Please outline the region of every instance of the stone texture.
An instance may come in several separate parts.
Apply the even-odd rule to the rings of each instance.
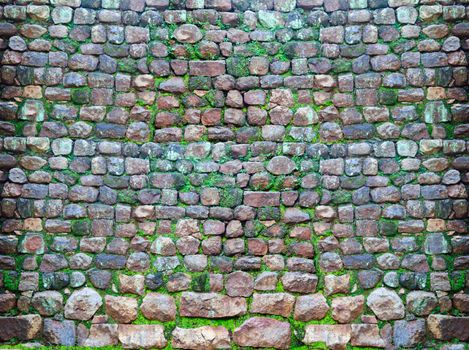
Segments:
[[[137,349],[162,348],[166,347],[167,343],[164,334],[164,327],[161,325],[128,325],[122,324],[118,326],[118,338],[123,347],[127,349]]]
[[[98,309],[103,303],[101,296],[94,290],[90,288],[84,288],[74,292],[68,299],[65,305],[64,309],[64,313],[65,317],[76,320],[89,320],[95,314]]]
[[[379,319],[384,320],[389,320],[400,319],[404,317],[405,311],[402,301],[399,297],[396,292],[386,288],[378,288],[369,295],[367,299],[367,304]]]
[[[204,327],[192,328],[189,329],[176,327],[173,331],[172,336],[173,337],[172,344],[173,348],[190,349],[227,349],[231,348],[230,342],[231,342],[230,334],[226,328],[220,326],[216,327],[210,326],[202,326]]]
[[[233,340],[235,344],[245,347],[268,347],[278,349],[287,349],[290,345],[291,331],[289,322],[284,322],[269,318],[257,317],[247,319],[240,327],[235,329],[233,335]]]
[[[468,1],[398,0],[39,0],[2,2],[0,28],[1,65],[0,124],[0,340],[6,345],[147,348],[175,347],[193,349],[270,346],[286,348],[326,346],[331,349],[437,347],[460,350],[465,334],[469,260],[468,227],[469,116],[468,89]],[[294,338],[290,337],[286,318],[290,320]]]
[[[245,314],[247,311],[246,299],[239,297],[229,297],[214,293],[202,293],[184,292],[181,296],[181,302],[179,311],[181,316],[193,317],[216,318],[232,317]]]

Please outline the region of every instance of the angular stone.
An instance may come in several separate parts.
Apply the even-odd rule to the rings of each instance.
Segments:
[[[425,320],[421,319],[416,320],[412,321],[399,320],[394,323],[393,337],[394,345],[398,347],[411,348],[416,346],[425,340],[426,334]]]
[[[214,326],[203,326],[196,328],[188,328],[190,329],[176,327],[173,331],[172,336],[172,345],[174,348],[189,349],[231,349],[230,340],[230,335],[227,329],[221,326],[216,327]]]
[[[295,319],[303,322],[307,322],[311,320],[319,320],[323,319],[329,310],[329,306],[326,301],[325,297],[319,293],[308,295],[298,296],[296,300],[294,312],[294,317]]]
[[[268,314],[273,315],[279,315],[285,317],[289,317],[292,311],[295,302],[295,298],[291,295],[287,293],[260,294],[259,294],[255,293],[253,297],[250,309],[252,313]]]
[[[44,323],[43,334],[45,339],[49,344],[67,346],[74,346],[76,343],[76,331],[75,322],[67,320],[62,321],[58,321],[51,319],[45,318]]]
[[[259,317],[255,317],[247,320],[238,328],[233,331],[233,340],[235,344],[244,347],[263,347],[279,349],[288,349],[290,345],[291,333],[290,324],[287,322],[282,322],[274,319]]]
[[[64,308],[64,313],[65,317],[70,319],[77,320],[87,320],[91,319],[96,312],[103,303],[100,295],[94,290],[90,288],[84,288],[80,290],[74,291],[67,301]]]
[[[319,342],[325,343],[329,348],[336,349],[344,349],[346,345],[351,339],[351,325],[338,325],[316,324],[312,324],[305,327],[305,335],[302,341],[306,344],[313,344]]]
[[[50,316],[54,315],[63,309],[63,296],[59,292],[53,291],[45,291],[43,292],[39,292],[35,293],[32,299],[32,305],[41,315],[46,316]]]
[[[246,299],[239,297],[230,297],[215,293],[203,293],[183,292],[181,296],[180,307],[179,311],[181,316],[189,317],[218,318],[233,317],[246,314],[247,310],[247,306]]]
[[[173,321],[176,316],[176,305],[174,300],[171,296],[157,293],[148,293],[144,298],[140,307],[142,313],[144,317],[150,320],[158,320],[164,322]]]
[[[402,301],[395,291],[385,288],[379,288],[370,293],[367,299],[367,304],[370,308],[380,320],[389,321],[387,320],[402,319],[405,315],[405,309]]]
[[[238,271],[231,273],[226,277],[225,286],[227,294],[232,297],[248,297],[253,293],[254,282],[253,278],[249,273],[241,271]]]
[[[0,341],[7,341],[13,338],[16,338],[24,341],[33,339],[39,336],[42,329],[42,318],[38,315],[20,315],[22,316],[10,317],[0,317]]]
[[[340,323],[350,323],[356,319],[363,311],[365,301],[364,297],[360,295],[355,297],[337,297],[333,299],[331,304],[332,312],[331,314],[334,319]]]
[[[376,324],[351,324],[352,331],[351,338],[351,346],[368,347],[373,347],[384,348],[386,344],[380,335],[380,330]]]
[[[303,294],[309,293],[313,293],[316,289],[318,281],[318,277],[313,274],[297,272],[286,272],[281,279],[283,286],[285,290],[290,292],[305,293]]]
[[[108,324],[104,323],[102,324],[92,324],[89,333],[88,337],[84,340],[82,345],[89,347],[95,347],[112,346],[118,344],[118,324]]]
[[[199,76],[208,76],[213,77],[225,74],[225,61],[189,61],[189,69],[190,75]]]
[[[148,325],[132,325],[120,324],[118,327],[118,338],[120,342],[125,349],[145,349],[156,348],[160,349],[166,347],[167,343],[164,333],[164,327],[161,325],[146,324]]]
[[[445,315],[431,314],[427,319],[427,327],[434,338],[440,340],[444,340],[448,341],[453,339],[457,339],[461,341],[469,341],[469,333],[467,332],[467,328],[469,325],[469,317],[456,317]]]
[[[114,296],[108,295],[105,298],[105,305],[106,313],[111,317],[118,323],[130,323],[137,318],[137,310],[138,306],[137,303],[137,299],[129,297]]]
[[[431,292],[417,291],[413,291],[406,295],[406,305],[408,310],[414,314],[418,316],[424,316],[429,315],[432,311],[438,304],[436,296]]]

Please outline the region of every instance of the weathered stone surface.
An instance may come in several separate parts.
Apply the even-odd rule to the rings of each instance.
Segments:
[[[385,288],[378,288],[369,295],[367,299],[367,304],[379,319],[384,320],[389,320],[400,319],[404,317],[405,313],[405,309],[403,304],[397,293],[392,290]]]
[[[32,299],[32,305],[41,315],[46,316],[51,316],[57,313],[62,310],[63,304],[63,296],[59,292],[53,291],[47,291],[43,292],[39,292],[35,293]]]
[[[215,293],[202,293],[184,292],[181,296],[180,307],[179,311],[181,316],[192,317],[217,318],[232,317],[240,315],[244,315],[247,311],[247,304],[245,299],[241,297],[231,297],[225,296]]]
[[[351,338],[351,325],[316,325],[307,325],[305,328],[305,333],[303,341],[306,344],[313,344],[319,342],[325,343],[328,347],[333,348],[344,348]]]
[[[294,319],[305,322],[312,320],[319,320],[325,317],[325,316],[329,310],[329,305],[328,305],[325,297],[319,293],[310,295],[298,296],[296,300],[294,312]]]
[[[164,327],[161,325],[130,325],[122,324],[118,326],[118,338],[123,347],[127,349],[136,349],[163,348],[167,345],[167,341],[164,334]]]
[[[65,0],[3,1],[0,12],[1,81],[0,120],[0,304],[1,330],[8,341],[19,345],[60,346],[146,348],[171,347],[202,349],[258,346],[299,347],[304,330],[298,326],[291,342],[280,337],[288,328],[279,325],[280,317],[310,324],[305,330],[305,346],[344,349],[349,347],[392,348],[439,347],[459,350],[468,307],[469,241],[467,237],[469,149],[469,106],[467,94],[468,0]],[[238,326],[246,321],[237,333],[244,346],[232,342],[233,327],[210,327],[213,318],[230,319]],[[275,321],[248,320],[261,314]],[[249,323],[260,324],[270,331],[255,330]],[[42,318],[45,327],[36,334]]]
[[[230,334],[226,328],[220,326],[216,327],[208,326],[202,326],[204,327],[192,328],[189,329],[176,327],[173,331],[172,336],[173,337],[172,344],[173,348],[190,349],[227,349],[231,348],[230,342],[231,342]]]
[[[12,338],[16,338],[24,341],[33,339],[37,337],[41,332],[43,323],[42,318],[38,315],[20,315],[22,316],[10,317],[0,317],[0,340],[5,341],[11,340]]]
[[[116,297],[107,295],[105,298],[105,305],[106,313],[111,317],[118,323],[130,323],[137,318],[137,309],[138,307],[136,298],[126,297]]]
[[[469,317],[456,317],[444,315],[433,314],[428,317],[427,322],[427,328],[431,333],[434,338],[441,340],[445,340],[458,339],[462,341],[467,341],[469,338],[469,336],[466,331],[469,321]]]
[[[424,341],[426,334],[425,320],[421,319],[416,320],[412,321],[399,320],[394,323],[393,338],[394,344],[399,347],[411,348],[416,346],[423,341]]]
[[[192,44],[197,42],[201,40],[202,38],[202,34],[200,30],[197,26],[190,24],[184,24],[177,28],[173,35],[179,42],[188,43]]]
[[[240,346],[261,347],[269,347],[279,349],[287,349],[290,345],[291,331],[289,322],[284,322],[269,318],[255,317],[247,320],[238,328],[233,331],[233,339],[234,343]]]
[[[291,295],[287,293],[260,294],[259,294],[255,293],[253,296],[252,302],[250,307],[250,311],[254,313],[278,315],[285,317],[289,317],[293,309],[295,302],[295,298]]]
[[[365,297],[361,296],[355,297],[337,297],[332,300],[331,306],[332,312],[331,314],[334,319],[340,323],[350,323],[353,321],[362,313],[365,301]]]
[[[351,327],[352,332],[351,335],[351,346],[371,347],[384,348],[386,344],[385,343],[380,334],[380,331],[377,325],[373,324],[352,324]]]
[[[157,293],[148,293],[144,298],[140,307],[142,313],[144,317],[150,320],[158,320],[164,322],[173,321],[176,316],[176,305],[174,299],[170,296]]]
[[[429,315],[432,311],[437,305],[437,299],[434,293],[421,291],[412,291],[407,295],[406,300],[406,305],[408,310],[414,314],[418,316],[424,316]]]
[[[75,322],[67,320],[62,321],[58,321],[51,319],[45,319],[43,331],[44,337],[48,343],[55,345],[70,346],[74,346],[76,343],[76,331]]]
[[[64,314],[66,318],[77,320],[89,320],[96,312],[103,303],[101,296],[94,290],[90,288],[84,288],[74,292],[68,299],[65,305],[64,310]]]
[[[269,161],[269,162],[266,169],[271,173],[275,175],[286,175],[292,173],[295,168],[296,167],[293,161],[287,157],[282,156],[278,156],[273,158]]]

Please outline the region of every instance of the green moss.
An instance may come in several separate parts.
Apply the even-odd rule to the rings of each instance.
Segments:
[[[236,77],[242,77],[249,76],[250,72],[249,71],[249,61],[247,57],[233,56],[235,57],[231,57],[226,60],[226,65],[227,73]]]
[[[220,196],[220,206],[232,208],[242,204],[243,194],[243,193],[242,189],[236,188],[226,188],[221,191]]]
[[[73,103],[80,104],[86,104],[90,102],[91,90],[89,87],[84,87],[80,88],[72,89],[71,94],[71,98]]]
[[[195,276],[192,277],[192,283],[191,281],[192,290],[196,292],[209,292],[210,290],[210,278],[208,273],[202,273],[202,274]]]
[[[12,291],[16,291],[18,290],[19,280],[19,275],[15,272],[13,271],[9,271],[4,273],[3,280],[3,284],[6,290]]]
[[[398,101],[398,94],[397,90],[388,88],[380,88],[378,97],[381,104],[388,105],[395,105]]]
[[[119,60],[117,66],[119,72],[132,73],[136,73],[137,71],[137,62],[134,60],[129,58],[126,58]]]

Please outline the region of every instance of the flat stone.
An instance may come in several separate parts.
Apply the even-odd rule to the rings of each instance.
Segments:
[[[351,346],[368,347],[373,347],[384,348],[386,344],[380,335],[380,330],[376,324],[351,324],[352,333],[351,336]]]
[[[282,322],[271,318],[255,317],[249,319],[243,323],[240,327],[235,329],[233,333],[233,340],[235,344],[245,347],[263,347],[279,349],[288,349],[290,345],[291,331],[289,322]]]
[[[289,317],[293,309],[295,302],[295,298],[291,295],[287,293],[258,294],[256,292],[253,297],[250,309],[252,313],[268,314],[273,315],[279,315],[285,317]]]
[[[425,340],[426,334],[426,328],[424,319],[416,319],[418,320],[411,321],[399,320],[394,322],[393,340],[395,346],[409,348],[414,347]]]
[[[16,338],[24,341],[33,339],[39,336],[42,328],[42,318],[38,315],[20,315],[22,316],[10,317],[0,317],[0,341],[7,341],[13,338]]]
[[[342,325],[312,324],[305,327],[305,335],[302,341],[306,344],[313,344],[319,342],[325,343],[329,348],[333,348],[344,349],[346,345],[350,341],[351,337],[351,325]]]
[[[457,339],[461,341],[469,341],[469,334],[467,331],[467,327],[469,327],[469,317],[456,317],[445,315],[431,314],[427,319],[427,327],[430,332],[435,339],[448,341],[453,339]]]
[[[246,299],[239,297],[230,297],[215,293],[203,293],[183,292],[181,296],[180,307],[179,311],[181,316],[189,317],[218,318],[232,317],[246,314],[247,310],[247,306]]]
[[[189,349],[231,349],[231,341],[229,332],[225,327],[219,326],[218,327],[212,326],[202,326],[204,327],[190,328],[189,329],[177,327],[173,330],[172,337],[172,345],[174,348]]]
[[[61,321],[57,321],[52,319],[46,318],[44,321],[44,325],[43,334],[46,341],[51,344],[55,345],[70,346],[74,346],[76,343],[76,331],[75,322],[67,320]]]
[[[161,325],[152,324],[144,325],[134,325],[120,324],[118,327],[118,338],[120,342],[125,349],[137,349],[164,348],[167,344],[164,333],[164,327]]]

